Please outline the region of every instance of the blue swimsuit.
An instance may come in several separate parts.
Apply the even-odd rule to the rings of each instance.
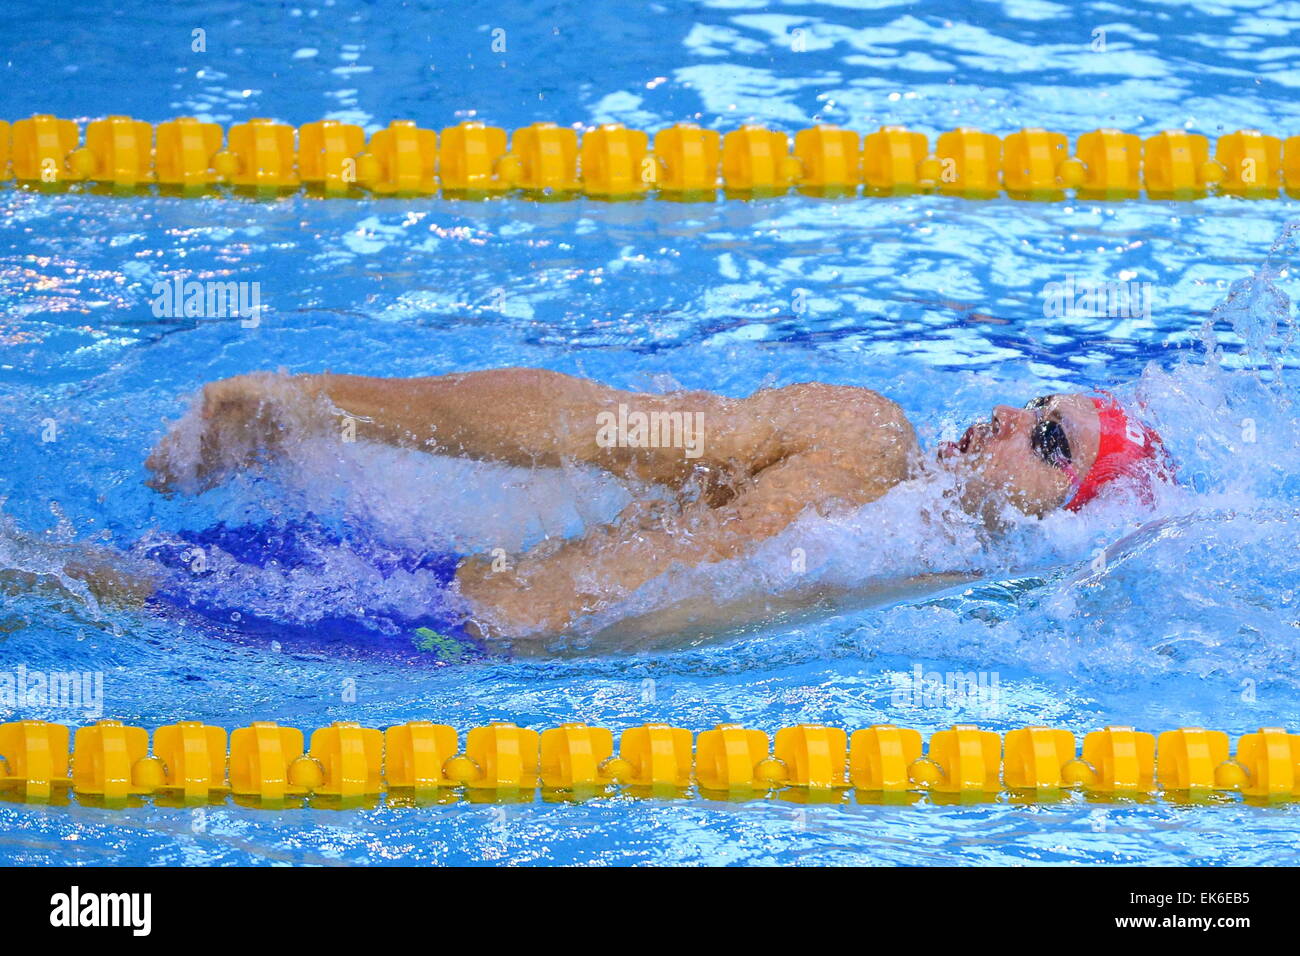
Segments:
[[[335,530],[310,513],[304,517],[237,526],[220,524],[202,531],[179,531],[166,543],[145,545],[142,555],[173,571],[150,600],[154,605],[214,624],[230,636],[260,635],[300,649],[342,650],[358,647],[387,649],[447,663],[485,657],[482,647],[465,633],[462,614],[449,603],[446,592],[462,556],[454,553],[400,549],[377,541],[358,529]],[[325,563],[332,554],[355,562],[382,581],[402,571],[411,576],[411,586],[421,589],[418,612],[368,603],[359,610],[339,599],[339,584],[329,584]],[[308,620],[275,610],[278,593],[321,609]],[[225,587],[213,574],[218,552],[228,580],[233,569],[236,581]],[[321,582],[318,596],[310,592],[313,581]],[[200,549],[206,560],[199,566],[194,559]]]

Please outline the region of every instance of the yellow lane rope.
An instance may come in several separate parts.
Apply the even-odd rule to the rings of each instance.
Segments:
[[[924,747],[920,732],[884,723],[853,731],[808,723],[780,729],[771,740],[763,730],[727,723],[694,736],[689,730],[657,722],[628,728],[615,740],[611,730],[573,722],[539,732],[504,722],[470,729],[463,742],[453,726],[417,720],[380,730],[342,721],[311,732],[262,721],[232,731],[188,720],[153,731],[107,719],[72,731],[62,724],[31,720],[0,724],[0,788],[25,801],[57,800],[69,791],[109,802],[145,796],[203,802],[229,793],[268,805],[298,797],[366,798],[380,794],[462,789],[472,798],[502,798],[533,791],[589,795],[622,790],[649,795],[698,791],[744,799],[777,790],[814,799],[853,789],[861,796],[929,793],[974,797],[1010,792],[1020,800],[1051,799],[1064,789],[1079,788],[1093,798],[1164,793],[1168,800],[1225,791],[1268,800],[1300,797],[1300,736],[1275,727],[1240,736],[1234,753],[1225,732],[1192,727],[1152,734],[1116,725],[1085,734],[1081,749],[1069,730],[1038,726],[997,733],[966,724],[931,734]]]
[[[751,198],[797,191],[827,196],[883,196],[925,192],[979,199],[1002,195],[1028,200],[1095,199],[1196,199],[1215,194],[1251,198],[1300,197],[1300,135],[1283,140],[1252,129],[1226,133],[1210,148],[1208,137],[1184,130],[1168,130],[1145,139],[1113,128],[1079,135],[1072,152],[1066,135],[1032,127],[1000,137],[967,127],[940,134],[932,147],[925,134],[890,125],[864,135],[831,125],[816,125],[793,135],[750,124],[724,134],[682,122],[653,134],[607,123],[583,131],[542,121],[512,132],[471,120],[437,131],[400,119],[367,137],[360,126],[328,119],[297,128],[262,117],[224,128],[188,116],[153,125],[121,115],[87,122],[84,139],[76,121],[40,114],[11,123],[0,121],[0,179],[45,189],[81,182],[125,193],[153,186],[191,196],[231,188],[271,197],[301,189],[329,196],[401,195],[482,198],[509,193],[528,197],[628,199],[650,196],[669,199]]]

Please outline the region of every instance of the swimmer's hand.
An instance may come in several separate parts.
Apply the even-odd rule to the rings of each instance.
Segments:
[[[162,492],[198,493],[218,484],[234,472],[250,468],[278,452],[289,439],[316,428],[315,397],[306,379],[271,373],[251,373],[206,384],[194,406],[162,437],[144,464],[153,474],[146,484]]]

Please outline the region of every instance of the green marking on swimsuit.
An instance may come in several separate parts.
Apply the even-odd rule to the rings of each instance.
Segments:
[[[419,650],[438,653],[442,660],[460,660],[464,653],[464,647],[452,637],[426,627],[420,627],[414,632],[418,639],[416,645]]]

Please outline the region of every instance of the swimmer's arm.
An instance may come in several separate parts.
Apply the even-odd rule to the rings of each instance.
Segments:
[[[615,389],[592,381],[542,369],[508,368],[424,378],[394,379],[334,374],[300,376],[309,393],[323,395],[335,408],[357,421],[358,436],[381,442],[518,465],[556,466],[564,460],[594,461],[607,455],[597,442],[597,416],[604,411],[616,411],[620,403],[637,407],[680,406],[687,397],[641,394]],[[717,397],[701,393],[689,398],[706,403],[717,402]]]
[[[831,588],[819,585],[798,586],[772,594],[744,594],[735,599],[719,601],[713,594],[691,594],[676,602],[643,614],[619,619],[591,636],[592,642],[603,650],[628,651],[685,646],[703,639],[779,623],[795,627],[807,619],[935,597],[954,587],[965,587],[981,577],[971,572],[942,572],[898,578],[881,578],[854,588]],[[527,646],[512,645],[525,651]]]
[[[111,549],[83,542],[67,543],[45,541],[37,536],[10,529],[7,533],[9,544],[18,546],[17,562],[38,566],[42,570],[29,570],[22,567],[0,568],[0,593],[10,594],[51,589],[84,600],[83,587],[96,601],[117,606],[136,606],[144,603],[160,587],[161,577],[156,567]],[[30,561],[24,562],[24,552]]]
[[[250,465],[300,432],[345,435],[403,447],[524,466],[555,466],[566,460],[592,463],[629,477],[670,482],[689,473],[680,448],[612,448],[600,442],[598,416],[625,404],[642,411],[703,412],[718,417],[729,401],[708,393],[642,394],[618,390],[588,380],[540,369],[510,368],[434,377],[401,379],[332,374],[286,376],[256,373],[213,382],[203,390],[196,451],[185,452],[184,419],[161,442],[145,464],[157,474],[153,484],[167,489],[190,470],[205,488],[232,470]]]
[[[811,453],[794,457],[762,471],[752,485],[722,507],[710,508],[696,502],[675,517],[654,527],[618,526],[597,528],[580,538],[549,548],[543,545],[522,556],[510,570],[493,572],[490,562],[476,558],[463,563],[456,578],[460,589],[479,612],[476,625],[489,636],[509,638],[561,633],[575,619],[622,599],[642,585],[677,566],[692,566],[735,558],[760,541],[784,531],[811,501],[830,508],[833,502],[854,506],[881,496],[893,482],[864,480],[861,475],[831,465],[825,457]]]

